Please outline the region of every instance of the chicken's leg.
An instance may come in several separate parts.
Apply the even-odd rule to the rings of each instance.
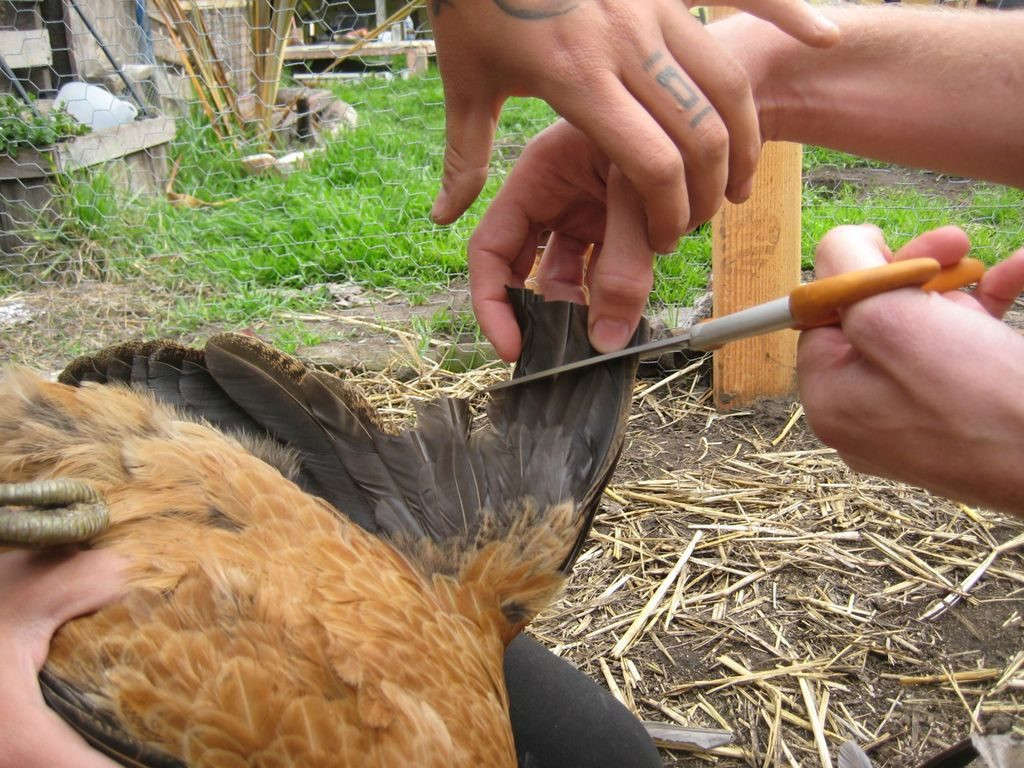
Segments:
[[[85,542],[104,530],[109,524],[108,508],[93,487],[84,482],[66,478],[24,483],[0,484],[0,539],[0,545],[24,548],[41,548]]]

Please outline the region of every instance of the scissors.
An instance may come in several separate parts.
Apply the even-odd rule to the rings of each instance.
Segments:
[[[789,328],[801,330],[839,323],[838,311],[863,299],[895,289],[918,286],[922,291],[945,292],[976,283],[984,273],[984,264],[978,259],[966,257],[955,264],[944,268],[933,258],[920,258],[894,262],[878,267],[845,273],[800,285],[786,296],[718,318],[698,323],[679,333],[610,353],[600,354],[500,382],[489,387],[492,392],[627,356],[638,354],[642,360],[657,357],[667,352],[682,350],[712,350],[729,342]]]

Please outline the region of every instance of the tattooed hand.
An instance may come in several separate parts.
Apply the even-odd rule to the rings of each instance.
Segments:
[[[829,8],[825,11],[842,29],[842,41],[828,51],[807,47],[765,21],[742,13],[707,26],[705,31],[740,62],[754,95],[761,130],[768,139],[813,144],[879,160],[1024,187],[1024,100],[1018,99],[1019,77],[990,78],[980,85],[973,70],[949,66],[950,56],[986,58],[994,72],[1020,72],[1024,15],[982,13],[946,14],[890,6]],[[468,243],[472,303],[481,329],[504,360],[515,360],[521,348],[520,332],[506,294],[506,285],[521,286],[531,269],[542,233],[550,233],[536,279],[542,293],[555,298],[582,301],[589,290],[590,341],[601,352],[623,347],[643,313],[652,283],[653,254],[645,233],[644,188],[631,174],[647,160],[651,152],[626,149],[634,171],[619,171],[585,125],[559,121],[529,141]],[[656,87],[682,94],[683,73],[672,69],[652,75]],[[910,39],[931,41],[927,46],[904,46]],[[879,120],[879,115],[899,115],[899,119]],[[592,243],[588,267],[584,257]],[[628,145],[628,134],[617,150]]]
[[[745,73],[731,54],[710,36],[681,0],[431,0],[428,4],[438,48],[438,60],[445,88],[447,131],[444,179],[431,215],[440,224],[456,220],[474,200],[485,183],[497,117],[508,96],[538,96],[585,133],[611,158],[637,190],[646,214],[648,241],[655,250],[670,251],[681,234],[710,217],[726,196],[735,202],[747,198],[761,145],[757,117]],[[729,4],[750,9],[806,43],[825,47],[838,40],[838,29],[801,0],[740,0]]]

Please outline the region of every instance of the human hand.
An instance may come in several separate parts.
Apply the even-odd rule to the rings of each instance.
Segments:
[[[642,314],[653,282],[653,252],[648,245],[641,202],[629,182],[585,134],[564,121],[558,121],[530,141],[469,241],[469,272],[473,308],[482,330],[503,360],[515,361],[521,348],[521,334],[506,293],[506,285],[521,286],[534,265],[536,250],[543,232],[551,231],[537,275],[540,292],[550,299],[584,302],[584,284],[590,293],[590,342],[601,352],[620,348],[628,341]],[[583,261],[590,244],[595,244],[588,266]]]
[[[456,220],[475,199],[485,183],[497,117],[505,100],[511,96],[538,96],[593,139],[637,189],[646,216],[648,241],[658,251],[669,251],[682,233],[707,219],[721,205],[723,194],[736,203],[748,197],[762,142],[747,77],[733,55],[710,35],[680,0],[601,0],[433,0],[428,6],[438,49],[438,61],[445,87],[447,139],[442,187],[431,214],[441,224]],[[741,0],[729,3],[767,19],[808,44],[827,47],[838,40],[838,28],[801,0]]]
[[[854,470],[907,482],[960,501],[1009,511],[1024,516],[1024,487],[1019,472],[1024,456],[1024,404],[1019,395],[1024,382],[1024,336],[999,320],[1024,287],[1024,248],[987,272],[972,295],[958,290],[941,296],[905,288],[861,301],[841,312],[841,325],[801,333],[798,357],[798,381],[807,419],[816,436],[835,449]],[[870,226],[846,226],[830,231],[817,248],[816,274],[820,277],[878,265],[890,260],[928,256],[950,266],[970,250],[966,234],[954,227],[945,227],[920,235],[892,257],[879,230]]]
[[[118,597],[123,586],[123,559],[106,549],[73,553],[48,553],[13,551],[0,554],[0,692],[0,768],[114,768],[115,764],[95,751],[46,705],[41,694],[37,676],[46,659],[50,640],[60,625],[77,616],[94,611]]]

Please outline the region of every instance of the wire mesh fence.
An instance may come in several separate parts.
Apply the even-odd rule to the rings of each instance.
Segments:
[[[163,336],[193,342],[225,329],[250,329],[289,351],[341,367],[386,367],[398,356],[433,355],[439,364],[472,367],[487,357],[466,300],[466,244],[475,224],[528,139],[555,118],[539,101],[515,100],[502,113],[488,187],[466,216],[450,227],[435,227],[428,216],[441,174],[444,139],[443,93],[424,10],[399,2],[222,0],[0,0],[0,359],[56,372],[75,355],[130,338]],[[776,578],[734,592],[725,582],[749,568],[740,585],[778,559],[784,622],[768,611],[763,636],[783,639],[781,658],[801,670],[816,657],[827,675],[843,674],[834,663],[851,648],[841,631],[824,633],[843,642],[833,650],[815,645],[822,615],[849,619],[856,588],[818,575],[807,545],[822,542],[821,574],[834,570],[833,534],[807,532],[822,523],[821,488],[850,489],[850,497],[826,498],[830,527],[864,519],[895,540],[944,527],[944,508],[883,486],[862,489],[818,449],[780,453],[762,432],[739,435],[736,419],[718,420],[695,461],[677,487],[647,481],[669,463],[662,444],[677,444],[681,456],[693,437],[686,420],[712,424],[707,403],[664,388],[636,447],[623,456],[641,480],[603,532],[604,549],[588,552],[569,608],[553,615],[548,626],[580,664],[626,692],[652,692],[640,710],[708,725],[736,722],[757,735],[762,712],[783,713],[780,697],[753,704],[742,686],[692,698],[661,697],[656,680],[702,686],[724,647],[740,659],[750,641],[747,608],[776,600]],[[968,231],[978,255],[991,263],[1024,245],[1023,191],[896,167],[807,146],[804,151],[802,256],[809,269],[815,244],[828,229],[842,223],[876,222],[894,246],[933,226],[954,222]],[[727,532],[694,556],[687,588],[700,591],[672,631],[650,632],[652,664],[638,668],[625,656],[606,666],[604,654],[645,587],[676,556],[694,504],[704,506],[696,525]],[[884,716],[878,732],[897,731],[891,713],[913,721],[913,748],[927,747],[932,728],[917,741],[917,722],[933,722],[938,709],[924,693],[885,699],[902,667],[871,649],[865,652],[884,673],[860,700],[866,676],[856,665],[840,689],[853,712]],[[708,288],[711,230],[703,226],[658,260],[651,313],[696,302]],[[988,518],[950,515],[971,534],[928,540],[965,549],[937,555],[938,571],[987,557]],[[906,587],[890,598],[912,606],[922,585],[881,567],[894,553],[865,550],[879,576],[861,591],[874,602],[892,575]],[[884,627],[856,628],[864,648],[899,631],[890,605],[882,612]],[[746,535],[734,525],[750,516],[764,552],[740,553]],[[786,735],[807,765],[817,756],[815,743]],[[956,685],[942,709],[955,722],[962,697]],[[825,591],[852,596],[829,615]],[[764,516],[798,534],[789,546]],[[942,650],[925,627],[922,647]],[[793,473],[808,477],[805,501]],[[734,446],[749,444],[756,455],[737,455]],[[626,567],[642,575],[627,586]],[[991,654],[975,665],[995,669]],[[1001,628],[1012,635],[1016,613]],[[911,671],[934,671],[924,660]]]
[[[444,133],[443,94],[425,10],[417,4],[274,0],[6,0],[0,6],[0,249],[0,350],[6,359],[60,363],[67,356],[132,334],[197,338],[224,327],[251,327],[289,349],[311,349],[351,332],[350,326],[311,322],[353,307],[376,323],[394,306],[427,307],[417,321],[422,335],[474,333],[465,301],[466,243],[475,223],[528,138],[555,118],[545,104],[515,99],[502,114],[488,187],[471,211],[452,227],[435,227],[428,216],[441,174]],[[808,266],[815,242],[836,224],[874,220],[896,244],[932,226],[955,222],[969,230],[978,255],[992,262],[1024,242],[1021,191],[878,164],[814,148],[805,149],[803,256]],[[689,305],[706,289],[710,260],[710,231],[705,227],[683,240],[676,253],[659,259],[653,305]]]

